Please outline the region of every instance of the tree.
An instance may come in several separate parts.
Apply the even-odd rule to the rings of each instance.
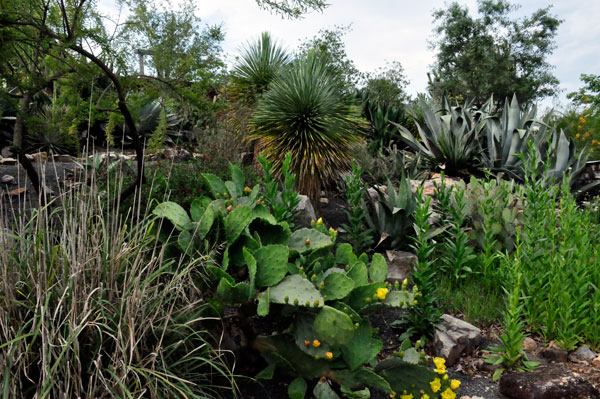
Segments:
[[[294,18],[299,18],[312,10],[321,11],[325,9],[328,5],[322,0],[256,0],[257,4],[262,8],[271,10],[285,17]]]
[[[430,76],[429,89],[435,94],[447,93],[454,97],[474,98],[476,105],[481,105],[493,94],[501,102],[515,94],[522,103],[554,95],[558,88],[558,79],[552,75],[550,66],[547,59],[555,47],[555,39],[558,27],[562,21],[550,13],[550,7],[539,9],[530,16],[519,19],[511,19],[510,14],[519,8],[505,0],[478,0],[479,17],[475,18],[470,15],[467,7],[455,2],[450,4],[447,8],[434,11],[433,17],[437,25],[433,32],[440,38],[431,43],[431,47],[437,50],[437,58]]]
[[[407,102],[410,98],[405,89],[409,82],[404,73],[404,69],[399,61],[388,63],[386,67],[380,68],[373,73],[366,73],[364,79],[364,89],[370,101],[380,104],[390,106],[401,106]]]
[[[330,29],[321,29],[312,39],[307,39],[298,47],[298,58],[306,58],[311,51],[316,51],[317,56],[320,57],[330,70],[332,75],[337,77],[342,80],[346,92],[349,92],[357,86],[361,79],[361,75],[359,71],[352,60],[348,58],[343,37],[352,30],[350,25],[344,26],[335,26]]]

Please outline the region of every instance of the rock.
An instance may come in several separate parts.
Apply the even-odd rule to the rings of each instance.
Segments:
[[[565,351],[557,348],[549,347],[550,348],[546,348],[542,349],[541,354],[542,357],[549,360],[549,361],[558,362],[567,362],[568,360],[568,352]]]
[[[0,182],[4,184],[11,184],[15,179],[13,176],[9,175],[5,175],[0,178]]]
[[[441,321],[436,330],[433,344],[436,355],[445,358],[448,366],[454,365],[461,355],[470,353],[482,342],[482,337],[480,329],[462,320],[458,319],[444,313]]]
[[[298,213],[295,222],[295,228],[311,227],[311,222],[316,220],[316,215],[314,209],[310,200],[306,195],[299,195],[300,200],[298,204],[295,209]]]
[[[582,345],[575,351],[572,354],[583,360],[592,360],[598,356],[599,355],[592,351],[588,345]]]
[[[522,345],[522,349],[527,352],[532,352],[536,350],[538,346],[536,342],[536,341],[529,337],[526,337],[523,342]]]
[[[0,165],[15,165],[17,162],[17,160],[13,158],[2,158],[0,161]]]
[[[566,370],[548,369],[544,368],[537,371],[531,372],[525,372],[507,373],[502,376],[499,382],[499,392],[511,398],[518,399],[600,399],[600,393],[586,380]]]
[[[417,259],[416,255],[409,252],[388,250],[386,253],[386,257],[388,268],[388,274],[387,279],[391,282],[399,281],[401,282],[405,279],[410,277],[415,263],[416,263]]]
[[[48,161],[48,156],[46,152],[39,152],[37,153],[31,154],[31,159],[33,162],[40,163],[44,163]]]
[[[321,197],[319,200],[319,203],[324,206],[327,206],[329,203],[329,199],[325,197]]]
[[[56,154],[58,155],[53,155],[53,161],[56,162],[62,162],[69,163],[76,162],[76,158],[70,155],[64,155]]]
[[[374,202],[379,201],[380,197],[379,194],[375,188],[370,187],[367,189],[367,193],[370,199],[370,200]]]
[[[596,368],[600,369],[600,356],[596,357],[596,358],[592,360],[592,366]]]
[[[9,158],[12,156],[12,152],[10,149],[10,147],[6,146],[7,147],[3,147],[0,151],[0,157],[5,158]]]

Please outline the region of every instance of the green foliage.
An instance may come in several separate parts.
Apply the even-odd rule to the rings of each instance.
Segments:
[[[380,68],[373,73],[369,73],[364,76],[365,85],[362,90],[368,99],[376,105],[395,107],[402,107],[410,98],[404,90],[409,82],[404,73],[404,69],[399,61],[395,61],[387,64],[385,68]]]
[[[386,248],[398,248],[407,243],[407,239],[412,230],[414,215],[417,207],[417,203],[412,193],[410,184],[408,179],[403,177],[397,189],[393,186],[389,180],[386,192],[378,190],[379,199],[373,202],[369,208],[369,212],[365,215],[370,228],[374,231],[378,240],[377,245]]]
[[[349,144],[358,140],[358,134],[362,126],[355,109],[347,98],[342,96],[340,83],[331,73],[321,58],[312,51],[306,58],[300,60],[284,71],[263,96],[251,120],[253,130],[252,137],[260,139],[267,159],[273,163],[273,175],[281,176],[284,159],[288,153],[292,154],[290,169],[296,176],[299,192],[315,197],[324,188],[331,186],[334,178],[341,172],[349,169],[350,149]]]
[[[264,197],[266,203],[272,211],[273,215],[277,221],[281,222],[285,221],[292,229],[298,212],[296,208],[300,201],[299,194],[295,189],[296,175],[290,172],[291,157],[291,153],[288,153],[283,162],[281,171],[282,185],[278,184],[272,175],[273,164],[261,155],[257,156],[259,161],[263,167],[264,173],[264,182],[265,186]]]
[[[47,207],[32,212],[32,218],[9,225],[0,217],[0,298],[0,353],[3,396],[8,398],[47,397],[138,397],[146,395],[175,398],[183,394],[190,399],[212,397],[218,388],[234,389],[231,372],[226,365],[224,355],[218,348],[218,340],[205,328],[212,318],[211,310],[196,284],[200,266],[206,265],[206,258],[198,258],[194,265],[184,261],[166,261],[162,256],[162,247],[152,230],[152,222],[138,219],[136,209],[123,219],[93,184],[77,184],[62,192],[61,204],[51,209]],[[114,361],[97,361],[110,358]]]
[[[520,270],[520,263],[522,255],[522,246],[520,242],[520,229],[517,229],[517,235],[516,250],[513,258],[509,256],[506,256],[505,262],[512,265],[512,274],[505,290],[507,294],[507,300],[506,311],[504,319],[504,331],[499,337],[503,347],[490,348],[493,355],[489,355],[485,360],[492,364],[502,364],[505,368],[499,368],[493,375],[494,381],[498,380],[506,368],[510,370],[515,369],[519,371],[532,370],[540,363],[529,361],[522,347],[525,336],[522,332],[524,328],[524,323],[521,319],[523,306],[522,302],[521,291],[522,274]],[[512,287],[508,284],[512,283]]]
[[[345,93],[350,93],[356,86],[361,78],[361,75],[354,63],[347,55],[344,40],[344,36],[349,33],[352,29],[351,25],[340,25],[329,29],[325,28],[320,30],[312,39],[307,39],[299,45],[297,57],[301,59],[308,57],[310,53],[314,52],[326,66],[330,75],[338,80]]]
[[[159,117],[158,122],[156,127],[150,136],[148,142],[147,147],[147,151],[151,153],[155,153],[164,148],[164,144],[166,139],[167,129],[167,120],[166,113],[164,109],[162,109]],[[109,137],[109,134],[106,135]]]
[[[433,241],[438,232],[432,229],[429,220],[431,216],[430,206],[432,198],[423,196],[423,188],[419,187],[417,194],[417,206],[414,218],[414,234],[412,247],[417,257],[411,277],[412,282],[418,289],[418,293],[415,297],[416,303],[410,308],[407,316],[401,321],[408,326],[408,332],[412,335],[432,337],[441,317],[441,312],[437,306],[437,299],[435,295],[435,245]]]
[[[414,150],[422,154],[434,165],[443,168],[447,175],[455,176],[474,166],[478,163],[479,147],[479,138],[484,125],[480,121],[482,114],[471,110],[471,103],[467,102],[462,106],[452,106],[448,97],[443,96],[439,105],[434,101],[426,101],[423,97],[419,98],[419,103],[424,119],[422,123],[415,120],[419,134],[419,140],[405,127],[396,125],[399,129],[402,140]]]
[[[291,61],[290,55],[274,40],[268,32],[263,32],[257,41],[248,43],[240,58],[234,67],[232,74],[232,79],[235,91],[247,102],[254,103],[262,93],[266,91],[278,75]]]
[[[347,239],[352,245],[355,251],[359,253],[365,252],[373,242],[371,231],[365,226],[365,213],[366,205],[364,201],[364,196],[366,192],[366,186],[361,182],[362,169],[357,164],[353,162],[352,167],[352,173],[346,176],[346,196],[350,210],[346,212],[350,225],[341,226],[347,231]]]
[[[327,7],[327,3],[321,0],[255,0],[260,7],[271,10],[283,16],[291,18],[301,18],[305,14],[313,10],[318,11],[322,11]]]
[[[478,0],[479,18],[471,17],[468,7],[457,2],[450,3],[447,8],[434,11],[433,16],[437,25],[434,30],[437,37],[432,46],[437,52],[432,78],[430,78],[429,89],[439,95],[446,93],[455,98],[473,98],[476,105],[482,105],[491,93],[497,94],[500,101],[515,94],[523,103],[553,95],[557,90],[559,81],[552,74],[548,58],[554,49],[557,30],[562,21],[552,14],[549,7],[537,10],[532,15],[519,19],[512,18],[510,13],[519,7],[504,0]]]
[[[468,236],[464,228],[466,223],[466,214],[465,187],[461,185],[450,187],[452,205],[447,209],[442,210],[449,215],[447,220],[449,224],[446,237],[441,249],[441,261],[442,271],[449,274],[455,282],[466,278],[475,272],[473,269],[477,259],[474,251],[470,244]]]

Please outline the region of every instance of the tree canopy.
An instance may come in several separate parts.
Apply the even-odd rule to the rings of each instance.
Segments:
[[[539,9],[529,16],[521,18],[515,18],[510,15],[519,7],[505,0],[478,0],[479,17],[470,16],[468,7],[455,2],[451,3],[447,8],[435,10],[433,14],[434,21],[437,25],[434,31],[438,38],[431,42],[431,47],[437,50],[436,59],[430,78],[429,89],[435,94],[447,93],[451,96],[469,98],[473,98],[476,104],[482,105],[492,93],[500,102],[516,93],[521,104],[556,94],[559,82],[552,73],[552,69],[547,59],[555,47],[555,39],[558,27],[562,21],[552,14],[550,7]]]

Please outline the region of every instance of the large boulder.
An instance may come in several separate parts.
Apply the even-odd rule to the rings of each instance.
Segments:
[[[481,343],[482,339],[481,330],[467,322],[444,313],[440,323],[437,327],[434,337],[433,345],[437,356],[445,358],[448,366],[455,364],[462,354],[469,354]]]
[[[562,368],[552,367],[541,367],[533,372],[517,372],[504,374],[499,381],[499,390],[502,394],[514,399],[600,399],[600,394],[588,381],[569,371]]]
[[[295,222],[295,228],[301,228],[305,227],[307,228],[311,227],[311,222],[316,220],[316,215],[314,209],[310,200],[307,195],[299,195],[300,200],[298,204],[295,209],[298,213]]]

